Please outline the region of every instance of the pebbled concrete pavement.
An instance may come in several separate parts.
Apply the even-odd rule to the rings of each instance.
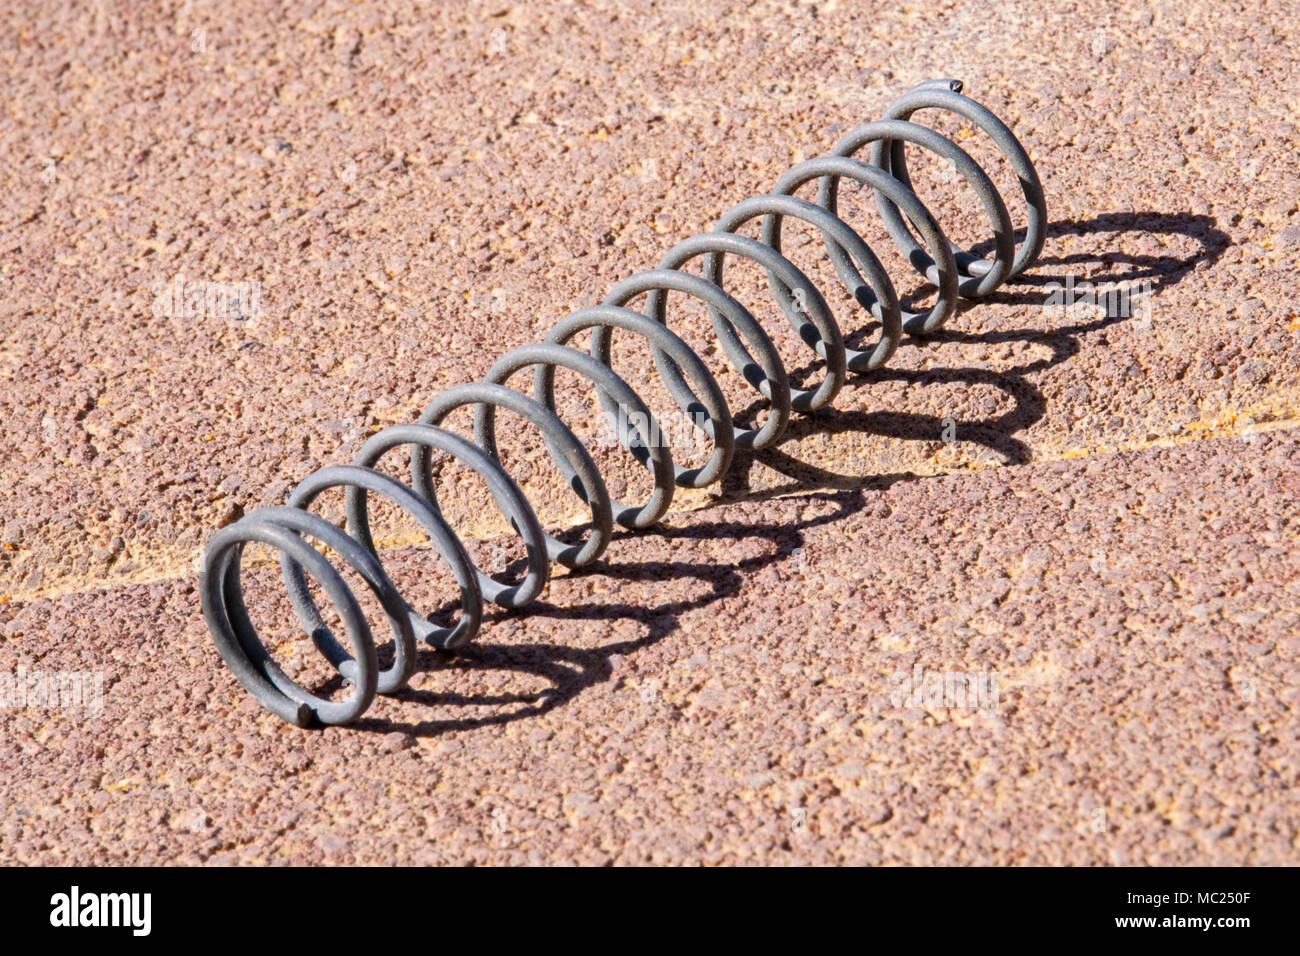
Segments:
[[[646,4],[169,3],[12,3],[0,16],[0,417],[0,671],[104,671],[102,715],[28,707],[0,711],[0,858],[8,862],[465,861],[1284,863],[1296,859],[1297,611],[1294,511],[1300,394],[1295,295],[1300,234],[1294,5],[1002,3],[992,27],[977,7],[703,2]],[[284,494],[318,466],[349,461],[370,432],[414,417],[438,390],[479,377],[505,348],[542,338],[551,325],[820,150],[920,79],[957,75],[1023,139],[1044,179],[1052,227],[1033,274],[957,317],[933,345],[906,344],[883,373],[856,378],[827,413],[796,423],[779,450],[739,461],[720,490],[680,497],[662,532],[620,539],[597,572],[555,579],[539,609],[488,624],[474,653],[453,663],[432,658],[406,698],[380,702],[360,728],[303,734],[260,713],[221,667],[198,617],[192,566],[211,530]],[[157,309],[160,291],[181,280],[258,284],[257,322]],[[1048,308],[1050,282],[1150,282],[1144,310],[1114,317]],[[960,185],[917,162],[922,193],[952,237],[976,243],[986,228]],[[924,673],[998,679],[995,706],[953,706],[946,689],[908,702],[901,680]],[[435,607],[439,591],[401,524],[382,527],[404,590]],[[453,477],[447,513],[484,554],[499,544],[475,486]],[[521,439],[508,455],[549,522],[575,516]],[[809,235],[790,254],[828,293],[845,330],[862,328]],[[807,363],[752,274],[734,278],[794,369]],[[864,201],[845,205],[906,294],[916,291]],[[684,309],[677,326],[713,363],[704,317]],[[741,384],[721,378],[737,411],[750,402]]]

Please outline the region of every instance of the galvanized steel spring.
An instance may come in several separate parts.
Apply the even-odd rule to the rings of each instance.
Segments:
[[[672,248],[656,268],[618,283],[601,305],[576,311],[557,324],[545,343],[521,346],[503,356],[480,383],[457,386],[436,397],[416,423],[386,428],[367,441],[353,465],[323,468],[298,485],[284,506],[256,510],[212,536],[200,567],[203,612],[220,653],[245,688],[270,711],[297,725],[349,723],[363,713],[377,695],[404,687],[415,666],[417,638],[445,651],[466,645],[479,631],[485,599],[506,608],[520,608],[541,594],[553,560],[572,568],[586,566],[606,551],[615,522],[633,530],[651,526],[667,512],[675,487],[702,488],[722,478],[737,448],[764,449],[780,440],[792,411],[811,412],[828,406],[850,372],[878,369],[894,354],[903,332],[919,335],[937,330],[953,315],[959,297],[982,298],[1035,262],[1043,245],[1047,214],[1041,184],[1027,153],[1003,121],[964,95],[959,80],[926,81],[893,102],[884,119],[854,128],[826,156],[802,162],[782,177],[770,194],[746,200],[726,213],[712,232],[691,237]],[[345,701],[324,699],[296,684],[273,660],[251,622],[241,587],[241,557],[250,541],[277,548],[292,606],[317,647],[353,689]],[[519,584],[505,585],[479,570],[439,510],[431,473],[431,452],[445,452],[480,475],[527,549],[527,574]],[[386,497],[418,522],[452,570],[459,586],[461,615],[453,627],[437,627],[404,601],[384,570],[372,539],[367,504],[370,494]],[[496,409],[508,409],[535,424],[569,485],[591,510],[591,529],[580,544],[567,544],[544,532],[532,506],[499,462],[494,428]],[[594,383],[604,412],[634,426],[621,430],[621,442],[654,476],[654,493],[640,506],[613,501],[590,454],[554,411],[555,368],[565,367]],[[689,470],[674,464],[645,402],[611,368],[611,330],[621,329],[647,339],[670,395],[712,441],[713,453],[704,465]],[[993,256],[985,259],[952,244],[912,190],[904,155],[909,142],[948,161],[976,192],[993,227]],[[825,377],[816,389],[793,389],[773,342],[747,309],[723,289],[724,258],[729,255],[753,261],[766,271],[772,292],[794,329],[824,363]],[[761,428],[737,430],[719,385],[700,357],[667,327],[666,295],[670,290],[703,301],[727,358],[769,403],[769,416]],[[850,350],[822,294],[780,250],[784,218],[805,220],[821,232],[837,273],[850,294],[880,321],[880,340],[867,351]],[[842,178],[873,188],[887,230],[906,258],[937,290],[936,302],[924,313],[903,312],[892,284],[872,250],[835,212]],[[1019,179],[1028,210],[1027,232],[1017,248],[1006,206],[986,172],[954,141],[909,120],[915,111],[929,108],[956,112],[990,136]],[[396,646],[391,665],[380,671],[375,641],[360,605],[342,577],[308,537],[333,550],[373,589],[391,624]],[[336,486],[346,489],[348,534],[308,509],[319,494]],[[307,587],[309,572],[334,604],[349,635],[345,648],[327,627]],[[412,485],[408,486],[372,467],[399,445],[412,448]],[[438,426],[450,412],[466,405],[475,409],[474,442]],[[533,398],[504,385],[513,373],[535,366]],[[744,223],[762,218],[762,242],[735,234]],[[592,332],[590,355],[565,345],[584,329]],[[817,203],[793,196],[800,185],[820,180]],[[705,257],[703,278],[680,270],[696,257]],[[625,303],[646,294],[644,313],[628,309]],[[870,163],[853,157],[870,145]]]

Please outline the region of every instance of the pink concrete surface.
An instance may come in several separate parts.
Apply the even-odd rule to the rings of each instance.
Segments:
[[[895,5],[695,2],[548,4],[15,2],[0,14],[0,418],[0,672],[103,672],[103,713],[35,706],[0,708],[0,862],[481,862],[1288,863],[1297,860],[1297,500],[1300,380],[1296,4],[1046,3]],[[777,450],[740,458],[720,489],[680,496],[661,529],[617,540],[596,570],[556,577],[536,609],[490,618],[475,649],[454,661],[428,655],[412,689],[349,729],[302,732],[263,714],[222,667],[199,616],[194,564],[213,530],[284,495],[315,468],[349,462],[370,433],[413,418],[439,390],[480,377],[508,347],[542,339],[553,324],[832,143],[916,82],[951,75],[1007,121],[1034,157],[1048,195],[1048,245],[1031,273],[960,315],[932,344],[905,343],[885,371],[855,378],[826,413],[796,421]],[[257,284],[263,314],[254,322],[164,314],[157,294],[179,280]],[[1146,312],[1113,318],[1050,308],[1050,282],[1149,282]],[[955,240],[978,243],[988,231],[968,190],[918,160],[918,189]],[[921,672],[998,677],[993,707],[897,699],[901,678]],[[549,523],[576,517],[526,436],[512,435],[506,457]],[[434,606],[446,595],[404,528],[379,522],[402,589]],[[840,292],[815,234],[792,229],[788,254],[825,288],[846,333],[869,325]],[[477,487],[453,478],[446,511],[480,556],[501,545]],[[808,363],[754,273],[735,270],[735,285],[795,369]],[[918,290],[863,195],[844,206],[907,295]],[[703,314],[683,309],[674,326],[722,373]],[[618,368],[654,397],[645,355],[625,352]],[[645,478],[602,456],[618,493]],[[751,402],[733,374],[719,377],[736,410]],[[987,161],[980,139],[952,124],[945,129]]]

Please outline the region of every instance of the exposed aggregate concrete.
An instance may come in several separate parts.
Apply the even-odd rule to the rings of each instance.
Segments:
[[[735,2],[550,4],[366,2],[92,4],[19,0],[0,13],[0,552],[0,670],[105,671],[105,712],[0,711],[0,862],[691,862],[1284,863],[1296,861],[1300,689],[1296,529],[1300,407],[1296,3],[1000,3],[992,27],[983,5]],[[284,495],[316,467],[350,461],[370,433],[413,418],[439,390],[479,377],[506,348],[543,338],[552,325],[833,142],[917,81],[957,75],[1022,138],[1045,181],[1051,227],[1042,260],[1025,278],[959,315],[932,344],[905,343],[886,371],[855,378],[826,413],[796,421],[778,450],[740,459],[720,490],[679,496],[663,530],[618,539],[599,570],[555,579],[537,610],[489,620],[477,648],[455,663],[433,658],[402,700],[380,701],[360,728],[302,733],[261,712],[221,666],[198,613],[193,564],[212,530]],[[959,707],[895,707],[890,676],[924,670],[998,674],[994,716]],[[156,314],[157,291],[176,279],[261,284],[258,321]],[[1045,306],[1050,282],[1150,280],[1149,314],[1067,316]],[[969,193],[917,159],[917,186],[952,237],[976,243],[988,232]],[[550,523],[578,515],[516,434],[510,463]],[[788,252],[826,290],[846,333],[865,327],[824,266],[820,241],[792,230]],[[380,535],[406,592],[436,605],[437,583],[398,526]],[[808,362],[759,282],[737,268],[735,285],[796,370]],[[462,482],[442,499],[480,555],[498,543],[476,487]],[[907,295],[916,289],[863,196],[844,204]],[[703,316],[684,310],[676,325],[722,374]],[[751,399],[732,373],[719,376],[737,412]],[[616,492],[643,479],[603,457]],[[585,396],[562,382],[565,408]]]

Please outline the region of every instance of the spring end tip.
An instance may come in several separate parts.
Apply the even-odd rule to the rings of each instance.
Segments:
[[[960,94],[962,94],[964,87],[963,81],[958,79],[936,79],[923,82],[914,89],[919,90],[945,90]]]

